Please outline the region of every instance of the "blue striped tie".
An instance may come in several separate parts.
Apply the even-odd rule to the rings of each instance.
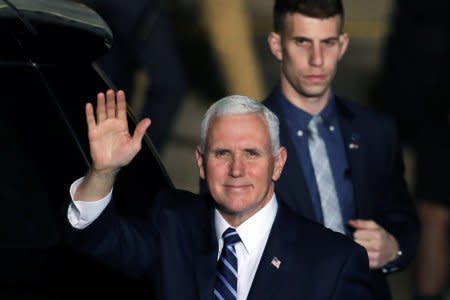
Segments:
[[[237,257],[235,248],[235,244],[240,242],[241,240],[236,230],[232,228],[228,228],[222,235],[224,242],[223,248],[219,259],[217,265],[216,279],[214,291],[214,299],[225,300],[236,300],[237,296],[237,276],[238,268]]]

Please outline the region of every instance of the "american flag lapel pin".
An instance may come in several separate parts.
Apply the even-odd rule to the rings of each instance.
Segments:
[[[351,150],[356,149],[354,150],[359,149],[359,144],[354,143],[350,143],[349,145],[349,149],[353,149]]]
[[[360,136],[359,138],[359,134],[355,133],[352,133],[350,138],[351,140],[351,142],[349,144],[349,149],[355,150],[359,149],[359,143],[358,143]]]
[[[273,257],[271,261],[271,264],[274,268],[279,269],[281,264],[281,262],[277,257]]]

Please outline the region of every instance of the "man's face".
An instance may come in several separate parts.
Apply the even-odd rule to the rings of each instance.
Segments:
[[[262,114],[254,113],[250,114],[232,115],[216,117],[212,119],[208,130],[205,153],[201,154],[197,149],[197,162],[201,178],[206,179],[211,194],[215,201],[220,212],[231,225],[237,226],[246,220],[270,201],[274,190],[274,181],[278,179],[286,159],[286,152],[284,148],[280,149],[276,157],[273,156],[268,128]]]
[[[281,83],[283,91],[288,98],[297,99],[304,101],[320,101],[328,98],[331,83],[336,71],[337,64],[345,52],[348,44],[348,36],[345,34],[340,34],[341,22],[341,16],[336,16],[325,19],[320,19],[308,17],[298,13],[286,15],[284,22],[284,30],[279,33],[272,32],[268,38],[269,45],[273,54],[281,62]]]

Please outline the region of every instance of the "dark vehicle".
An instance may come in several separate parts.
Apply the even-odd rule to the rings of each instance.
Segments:
[[[68,200],[68,187],[77,176],[82,176],[89,166],[89,158],[84,111],[86,101],[95,99],[96,93],[113,87],[92,61],[108,50],[114,39],[108,27],[98,15],[84,5],[72,1],[54,0],[0,0],[0,132],[1,136],[0,211],[0,299],[88,299],[112,295],[132,299],[142,292],[147,294],[151,287],[130,281],[92,262],[68,249],[61,240],[60,232],[63,213],[61,209],[63,202]],[[172,185],[147,135],[142,150],[129,166],[123,169],[114,192],[120,195],[119,209],[124,215],[137,216],[145,212],[153,195],[160,189]],[[135,118],[129,110],[130,128],[134,130]]]

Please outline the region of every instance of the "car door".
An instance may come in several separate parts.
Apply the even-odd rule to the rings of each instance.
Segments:
[[[93,62],[110,48],[113,38],[107,24],[94,12],[85,6],[71,1],[31,0],[0,1],[0,135],[1,139],[0,174],[0,298],[19,299],[76,299],[86,295],[86,289],[91,289],[91,297],[110,295],[132,297],[141,292],[148,292],[151,287],[132,282],[73,252],[62,243],[60,236],[63,203],[68,200],[68,189],[73,180],[83,175],[90,165],[84,107],[87,100],[95,101],[97,92],[115,87]],[[115,193],[119,194],[118,208],[123,215],[141,216],[147,209],[153,196],[162,188],[173,186],[151,142],[150,137],[146,136],[141,151],[128,167],[122,170],[115,188]],[[134,129],[137,120],[129,108],[128,113],[130,130]]]

